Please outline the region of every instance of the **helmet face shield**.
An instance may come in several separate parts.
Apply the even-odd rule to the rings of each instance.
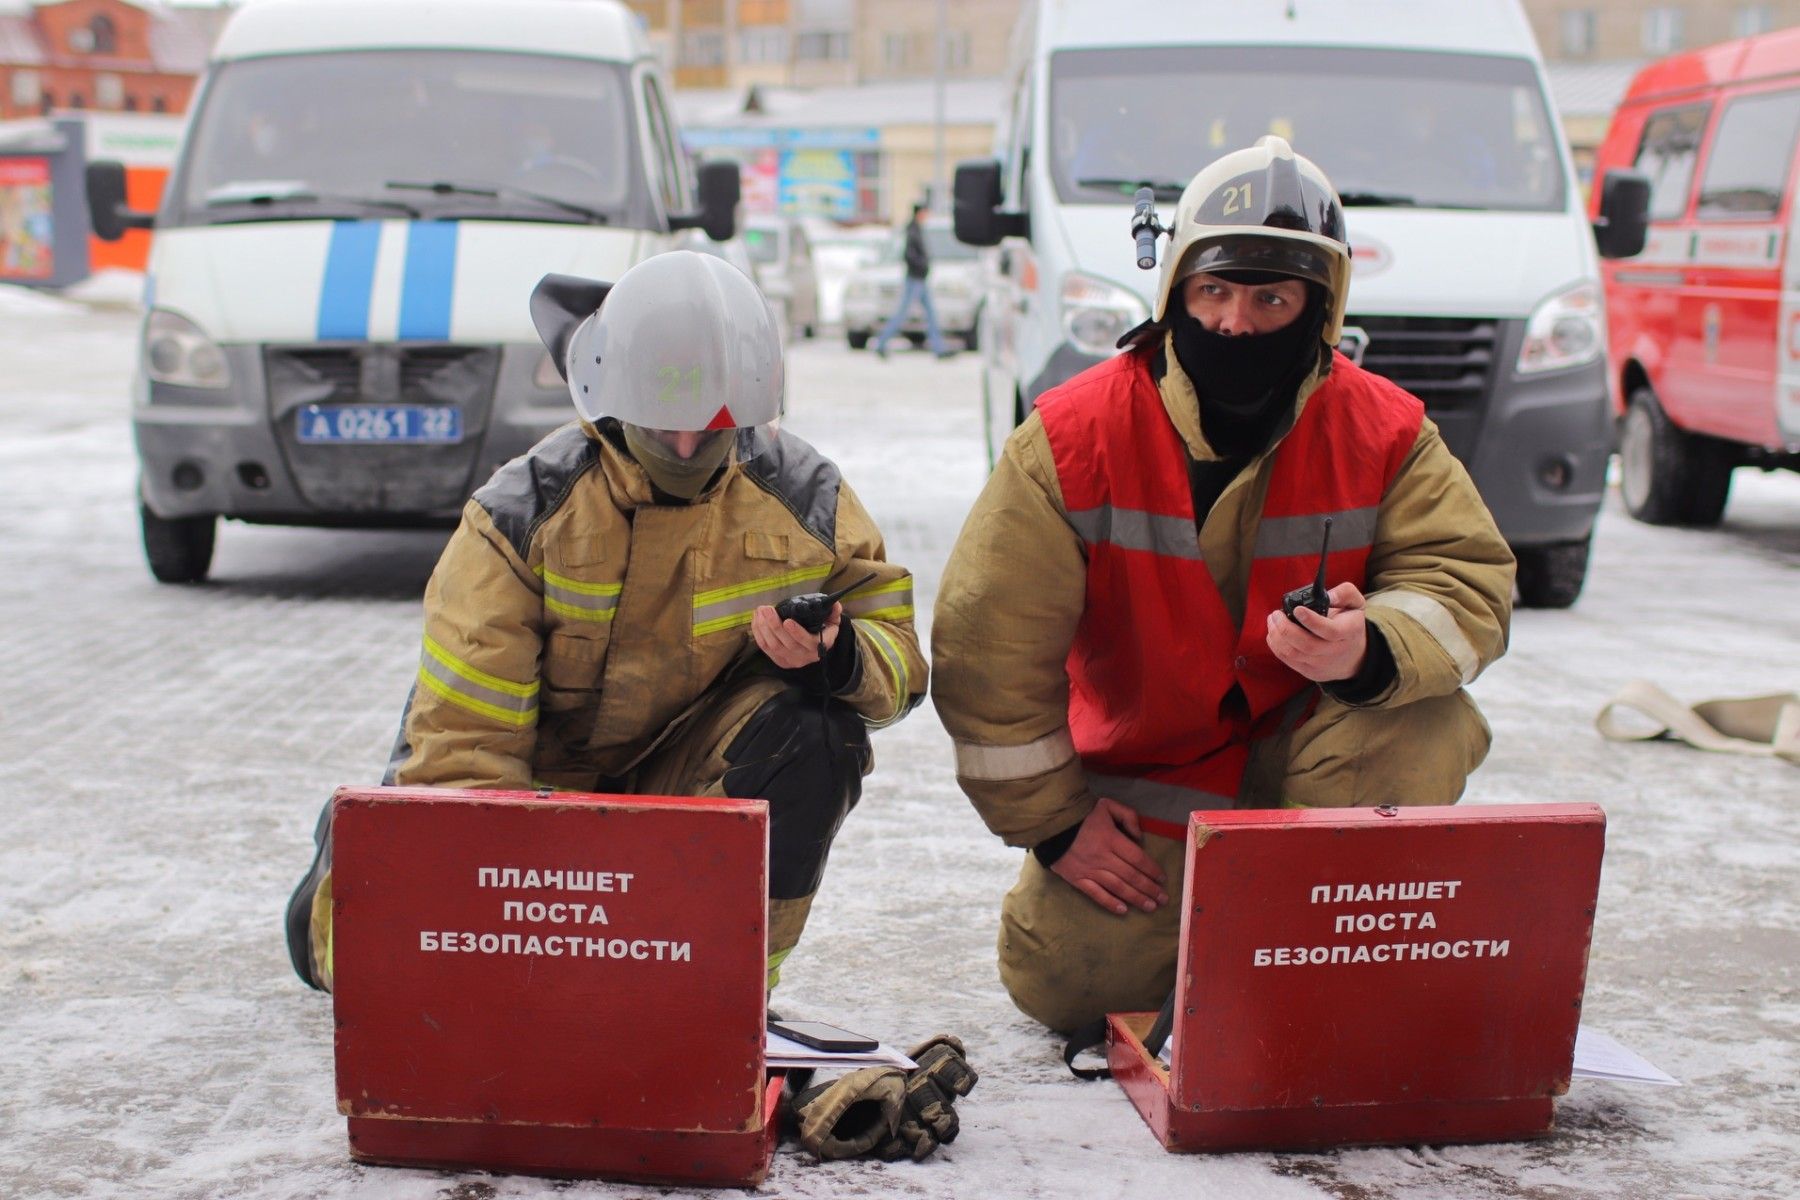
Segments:
[[[1245,234],[1226,236],[1191,248],[1175,272],[1175,285],[1195,274],[1237,271],[1254,271],[1311,281],[1329,289],[1334,286],[1334,256],[1317,245],[1288,239]]]

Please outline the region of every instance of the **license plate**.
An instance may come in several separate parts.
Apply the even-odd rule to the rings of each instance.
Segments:
[[[296,413],[298,440],[307,444],[334,443],[430,444],[459,442],[462,438],[461,411],[455,406],[404,405],[355,405],[333,406],[307,405]]]

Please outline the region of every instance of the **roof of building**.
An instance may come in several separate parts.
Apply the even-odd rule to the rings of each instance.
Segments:
[[[1593,62],[1554,61],[1546,62],[1546,73],[1556,108],[1563,118],[1608,116],[1615,110],[1637,72],[1646,64],[1644,59]]]
[[[219,11],[179,7],[142,0],[118,0],[123,4],[146,11],[151,19],[149,34],[150,67],[167,74],[197,74],[204,68],[220,19]],[[87,65],[99,70],[137,67],[143,64],[105,57],[59,54],[45,44],[32,12],[45,4],[45,0],[0,0],[0,65],[36,67],[53,63],[66,66]]]

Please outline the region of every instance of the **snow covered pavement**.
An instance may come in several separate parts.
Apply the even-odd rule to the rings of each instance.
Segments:
[[[282,906],[308,859],[313,818],[335,784],[375,779],[416,664],[420,592],[444,535],[222,527],[212,583],[177,589],[152,583],[139,553],[125,394],[136,328],[132,314],[12,296],[0,314],[0,923],[0,1196],[37,1197],[633,1197],[689,1194],[636,1186],[359,1167],[349,1161],[333,1094],[330,1003],[294,980],[281,939]],[[948,740],[928,706],[876,739],[877,770],[838,844],[806,938],[785,969],[778,1001],[787,1012],[838,1020],[901,1045],[940,1029],[960,1033],[981,1073],[958,1141],[924,1164],[816,1164],[785,1146],[762,1193],[773,1196],[1384,1198],[1800,1197],[1800,768],[1661,745],[1613,746],[1593,732],[1592,716],[1626,678],[1649,677],[1686,700],[1800,689],[1800,478],[1740,473],[1724,528],[1706,533],[1642,527],[1608,504],[1587,592],[1572,612],[1519,612],[1509,655],[1475,685],[1496,743],[1466,802],[1598,801],[1610,818],[1585,1017],[1686,1083],[1676,1090],[1577,1082],[1558,1105],[1558,1133],[1541,1143],[1203,1157],[1165,1156],[1115,1086],[1069,1079],[1053,1040],[1011,1008],[994,974],[997,907],[1019,861],[978,823],[953,781]],[[898,353],[887,363],[820,341],[792,353],[788,424],[837,459],[887,534],[889,555],[914,569],[926,619],[943,561],[983,477],[976,359]]]

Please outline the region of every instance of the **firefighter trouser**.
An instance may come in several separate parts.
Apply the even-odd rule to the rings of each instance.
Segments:
[[[1185,856],[1185,842],[1146,834],[1144,847],[1165,871],[1170,902],[1149,913],[1133,908],[1122,916],[1107,912],[1027,853],[1019,879],[1004,901],[998,949],[1001,978],[1017,1007],[1059,1032],[1069,1032],[1108,1012],[1158,1011],[1175,983]],[[1489,729],[1471,699],[1461,690],[1451,696],[1426,699],[1392,709],[1350,708],[1325,698],[1313,715],[1290,734],[1255,742],[1239,798],[1239,807],[1343,807],[1388,804],[1455,804],[1469,775],[1484,759],[1490,743]]]
[[[860,797],[861,779],[872,766],[867,731],[860,717],[845,705],[807,693],[771,676],[754,676],[732,682],[693,705],[625,779],[604,781],[599,790],[621,794],[759,798],[769,801],[770,836],[768,935],[769,987],[775,986],[781,963],[799,940],[832,843],[844,818]],[[317,852],[312,869],[293,894],[287,913],[287,938],[294,969],[309,986],[331,990],[330,808],[328,804],[315,833]]]

